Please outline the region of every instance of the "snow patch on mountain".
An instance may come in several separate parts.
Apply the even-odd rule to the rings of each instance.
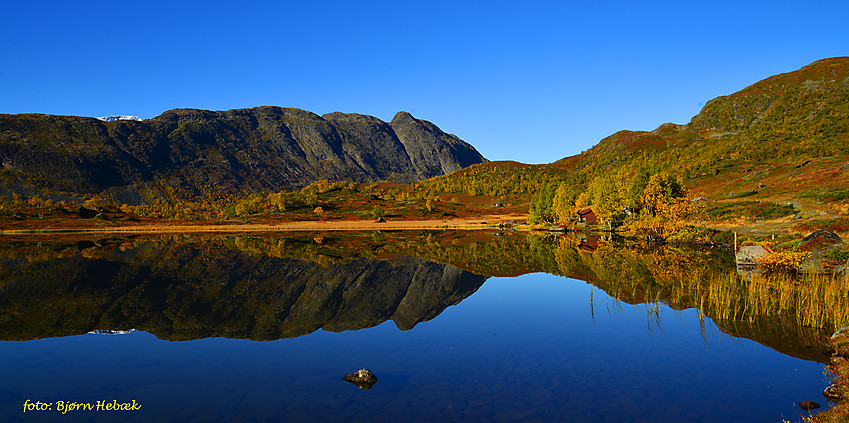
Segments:
[[[142,121],[143,119],[139,117],[135,116],[123,115],[116,115],[114,116],[108,116],[98,117],[96,118],[100,120],[106,122],[118,121],[123,120]]]

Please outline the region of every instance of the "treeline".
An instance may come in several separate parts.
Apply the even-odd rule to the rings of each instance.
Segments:
[[[577,178],[565,176],[544,185],[539,194],[530,204],[530,223],[566,223],[576,220],[576,214],[583,209],[591,208],[601,222],[609,229],[625,225],[635,234],[651,240],[659,240],[682,229],[685,222],[693,217],[698,210],[681,178],[672,174],[656,170],[654,166],[643,164],[632,170],[627,166],[621,166],[610,171],[600,171],[585,186],[574,183]]]
[[[506,162],[492,162],[474,165],[451,174],[432,178],[413,185],[413,190],[423,190],[430,195],[435,195],[441,193],[463,193],[473,196],[495,197],[513,195],[537,195],[546,182],[558,178],[563,178],[565,174],[563,167],[554,164],[538,165],[531,165],[508,161]]]

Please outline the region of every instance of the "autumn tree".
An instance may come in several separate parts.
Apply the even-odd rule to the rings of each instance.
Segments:
[[[593,211],[602,221],[608,223],[608,228],[612,229],[615,223],[620,222],[623,217],[623,212],[625,205],[625,195],[626,184],[624,180],[624,174],[620,172],[615,174],[604,174],[594,180],[589,189],[591,194]]]
[[[650,177],[641,197],[644,209],[636,218],[632,219],[629,225],[634,234],[644,236],[649,240],[662,240],[668,233],[680,230],[683,226],[691,211],[691,202],[688,197],[688,191],[679,177],[674,177],[668,174],[655,174]]]
[[[560,183],[555,192],[552,201],[552,213],[557,220],[561,222],[565,222],[568,221],[572,214],[573,205],[574,205],[577,194],[573,185],[572,185],[564,181]]]

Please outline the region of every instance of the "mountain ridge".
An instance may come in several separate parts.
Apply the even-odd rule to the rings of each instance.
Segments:
[[[118,120],[103,122],[95,118],[36,114],[0,115],[0,146],[3,182],[0,194],[8,197],[13,191],[23,195],[44,191],[91,195],[105,193],[120,202],[136,204],[166,195],[169,187],[198,196],[212,189],[231,194],[298,189],[320,179],[371,182],[386,180],[402,183],[411,183],[487,161],[474,147],[453,135],[447,134],[431,123],[401,112],[389,123],[367,115],[334,113],[321,116],[301,109],[272,106],[216,111],[194,109],[172,109],[146,121]]]

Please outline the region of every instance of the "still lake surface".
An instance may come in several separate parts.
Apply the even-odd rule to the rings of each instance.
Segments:
[[[277,257],[240,261],[241,253],[218,252],[204,264],[183,263],[192,268],[214,266],[216,275],[230,274],[233,289],[211,292],[197,275],[162,286],[172,297],[175,283],[195,286],[204,301],[183,299],[194,312],[167,307],[154,312],[138,292],[159,287],[163,275],[153,270],[162,253],[137,242],[133,248],[115,249],[94,258],[59,254],[35,268],[10,260],[0,294],[5,297],[2,319],[23,335],[8,332],[0,343],[0,421],[189,421],[360,421],[364,422],[433,421],[501,422],[515,421],[634,422],[744,422],[795,420],[804,413],[795,403],[810,399],[827,406],[820,394],[827,384],[822,363],[788,356],[757,342],[724,334],[710,318],[693,309],[676,311],[661,303],[631,305],[613,298],[585,281],[542,273],[475,279],[475,275],[446,265],[406,260],[349,263],[297,270],[299,262]],[[268,311],[256,311],[250,319],[235,317],[253,329],[239,329],[224,321],[235,312],[221,310],[222,295],[250,295],[237,286],[241,280],[264,280],[274,269],[282,280],[276,291],[288,289],[286,278],[309,280],[296,292],[299,299],[282,305],[287,294],[267,294],[271,306],[287,310],[272,313],[296,327],[258,330]],[[85,403],[114,400],[142,404],[137,411],[56,411],[57,401]],[[31,333],[55,334],[58,326],[120,330],[132,327],[103,327],[106,322],[134,322],[142,328],[124,335],[80,334],[44,338]],[[372,370],[379,380],[370,390],[361,390],[339,378],[362,367]],[[107,274],[122,275],[120,282],[97,281],[93,287],[74,284]],[[51,411],[22,411],[26,400],[52,403]],[[85,293],[98,292],[111,298],[101,311],[91,312],[97,302]],[[384,283],[406,277],[410,279],[401,291],[386,293]],[[146,263],[132,271],[115,264],[121,257]],[[214,322],[186,319],[185,315],[214,315]],[[428,309],[422,298],[440,298],[444,302]],[[181,324],[163,332],[168,316]],[[31,303],[33,309],[9,306],[11,301]],[[335,310],[318,318],[311,310]],[[20,272],[17,276],[8,276],[13,263]],[[64,321],[83,315],[82,323]],[[80,263],[79,275],[67,275]],[[447,288],[463,291],[453,298]],[[61,316],[40,320],[32,315]],[[263,306],[248,301],[242,308]],[[34,280],[51,277],[61,282]]]

